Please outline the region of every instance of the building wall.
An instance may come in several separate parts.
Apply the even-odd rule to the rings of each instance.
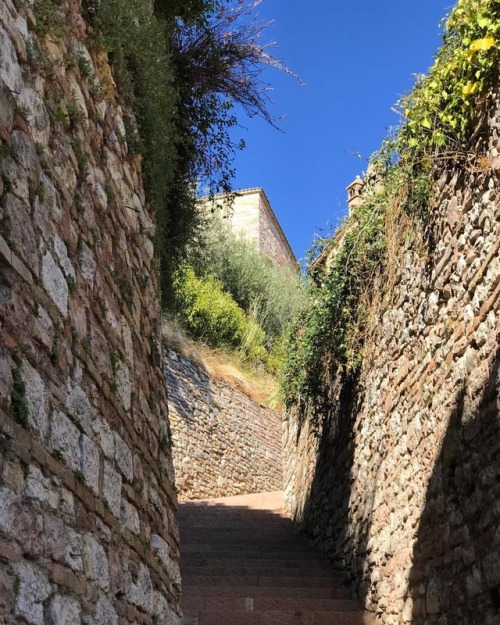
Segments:
[[[152,221],[146,207],[138,162],[128,158],[122,112],[117,103],[106,59],[90,55],[85,45],[85,25],[76,2],[62,2],[64,35],[37,41],[45,62],[36,64],[33,3],[0,2],[0,174],[0,622],[9,624],[56,625],[180,624],[179,595],[179,553],[173,468],[169,450],[160,444],[168,430],[166,391],[158,349],[160,313],[151,239]],[[71,129],[60,118],[70,105],[77,111]],[[84,60],[88,71],[85,78],[78,71]],[[97,83],[108,85],[105,90],[94,89]]]
[[[368,609],[384,624],[443,625],[495,625],[500,615],[500,489],[500,421],[498,360],[500,291],[500,216],[499,193],[500,151],[500,116],[498,107],[491,112],[488,166],[483,172],[468,173],[462,168],[444,173],[437,184],[437,198],[425,236],[428,247],[424,254],[406,250],[398,260],[399,270],[389,304],[377,312],[359,379],[342,384],[341,378],[332,383],[333,411],[317,423],[311,423],[302,412],[287,415],[284,450],[285,494],[288,509],[336,565],[345,571]]]
[[[281,228],[278,223],[268,202],[265,196],[261,193],[259,205],[259,249],[276,265],[280,267],[289,269],[292,271],[297,271],[297,262],[293,254]]]
[[[281,415],[250,399],[246,394],[222,381],[212,379],[204,369],[172,351],[167,351],[163,362],[169,391],[169,412],[172,426],[173,454],[180,501],[282,490],[283,478],[281,449],[282,427]]]
[[[230,216],[230,222],[232,231],[243,239],[252,243],[276,265],[297,272],[297,262],[284,233],[272,210],[263,189],[256,188],[237,191],[229,204],[225,199],[225,196],[217,196],[215,200],[216,204],[223,209],[224,213]],[[209,206],[213,206],[210,201]]]
[[[235,197],[230,209],[230,218],[231,228],[234,233],[245,240],[253,243],[260,250],[260,198],[258,193],[249,193]]]

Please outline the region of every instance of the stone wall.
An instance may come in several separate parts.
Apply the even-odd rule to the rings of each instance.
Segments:
[[[297,272],[297,262],[289,243],[272,209],[263,188],[252,188],[238,191],[230,195],[220,195],[213,198],[203,198],[200,202],[210,211],[214,210],[214,203],[229,220],[233,232],[244,240],[253,243],[258,250],[264,254],[277,266]]]
[[[85,45],[85,24],[79,12],[79,2],[43,3],[0,1],[0,622],[36,625],[98,625],[179,623],[179,553],[173,468],[169,451],[160,444],[168,430],[166,393],[159,354],[159,311],[153,253],[151,218],[145,206],[139,162],[128,157],[122,111],[116,101],[112,77],[104,58],[90,54]],[[57,35],[43,37],[39,12],[59,5]]]
[[[260,251],[273,261],[274,265],[297,272],[297,262],[283,231],[276,217],[264,192],[261,191],[259,201],[259,247]]]
[[[164,365],[169,391],[169,412],[172,430],[173,452],[177,484],[181,501],[281,490],[283,485],[281,447],[282,428],[281,415],[253,401],[245,394],[220,380],[212,379],[204,369],[172,351],[166,351]]]
[[[498,398],[498,317],[500,293],[500,184],[500,115],[497,109],[490,119],[491,144],[482,172],[450,171],[439,179],[432,223],[425,232],[427,243],[424,252],[408,251],[401,255],[390,304],[377,312],[363,367],[357,380],[331,386],[334,411],[315,426],[298,413],[287,417],[284,452],[285,494],[288,509],[339,568],[344,568],[368,610],[377,614],[379,622],[390,625],[409,623],[416,625],[492,625],[500,622],[500,421]]]

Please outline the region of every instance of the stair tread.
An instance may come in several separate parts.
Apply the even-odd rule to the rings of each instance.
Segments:
[[[184,625],[367,625],[373,623],[372,616],[363,612],[326,558],[317,552],[309,541],[297,531],[292,521],[282,513],[282,493],[265,493],[260,495],[181,504],[179,509]]]
[[[250,612],[246,613],[222,611],[206,611],[194,617],[187,616],[184,620],[184,625],[372,625],[374,621],[370,615],[362,612],[325,612],[319,611],[315,612],[307,611],[280,611]]]

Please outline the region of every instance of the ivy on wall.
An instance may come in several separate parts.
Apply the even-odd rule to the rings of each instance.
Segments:
[[[424,222],[432,218],[432,198],[435,180],[441,171],[458,163],[472,171],[481,170],[488,166],[484,151],[486,110],[493,90],[498,83],[500,54],[500,0],[459,0],[446,21],[442,46],[427,76],[420,77],[412,91],[400,101],[403,123],[371,159],[372,184],[365,185],[364,203],[354,209],[349,219],[334,236],[329,246],[329,268],[314,268],[307,307],[290,334],[286,351],[288,355],[282,378],[283,393],[287,407],[299,407],[315,419],[326,413],[331,402],[330,393],[334,376],[349,376],[358,370],[363,360],[364,340],[370,308],[381,294],[376,291],[386,283],[394,250],[395,230],[400,241],[406,239],[406,245],[411,245]]]

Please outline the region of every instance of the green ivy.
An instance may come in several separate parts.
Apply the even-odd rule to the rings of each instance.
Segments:
[[[435,156],[446,148],[461,152],[465,143],[474,135],[478,108],[484,108],[488,94],[498,78],[498,69],[500,57],[500,2],[496,0],[459,0],[446,21],[442,46],[428,75],[419,79],[411,93],[402,99],[401,106],[406,122],[401,129],[400,144],[403,156],[408,157],[427,155]]]
[[[500,27],[500,0],[459,0],[446,21],[442,46],[428,75],[419,79],[411,93],[400,102],[405,118],[394,139],[383,142],[381,150],[372,157],[371,169],[375,176],[375,188],[366,187],[363,205],[355,208],[349,219],[329,242],[322,241],[320,251],[331,256],[328,269],[310,270],[315,275],[305,311],[290,333],[286,350],[288,357],[282,381],[286,407],[299,406],[314,418],[325,413],[332,401],[331,392],[333,378],[357,371],[362,363],[368,310],[375,297],[374,286],[383,284],[389,262],[387,244],[392,235],[388,227],[388,218],[406,214],[409,239],[422,222],[431,218],[432,197],[437,176],[446,167],[457,162],[484,157],[483,125],[490,94],[499,79]]]

